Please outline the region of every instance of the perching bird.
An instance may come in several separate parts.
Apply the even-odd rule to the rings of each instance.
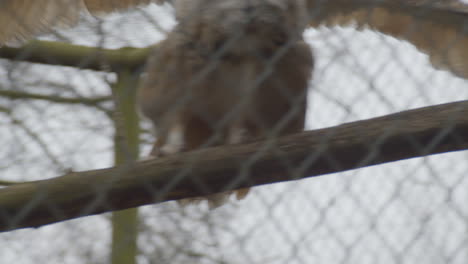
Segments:
[[[308,81],[312,72],[313,60],[310,46],[303,42],[302,34],[307,24],[307,10],[302,0],[180,0],[176,2],[176,14],[180,22],[164,41],[158,44],[154,54],[148,61],[145,77],[139,89],[139,100],[143,113],[155,124],[157,140],[153,150],[153,155],[164,155],[176,152],[196,149],[201,147],[244,142],[255,139],[274,139],[278,136],[302,131],[304,127]],[[207,196],[211,208],[224,204],[229,193]],[[236,192],[239,199],[245,196],[248,190],[243,189]],[[227,183],[233,179],[226,179]]]

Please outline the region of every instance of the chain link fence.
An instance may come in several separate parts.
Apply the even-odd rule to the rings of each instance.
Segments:
[[[83,15],[75,28],[60,28],[39,37],[42,42],[27,44],[25,48],[2,47],[0,65],[0,137],[3,146],[0,152],[0,194],[24,182],[48,179],[67,174],[111,167],[147,157],[166,127],[156,127],[136,109],[136,88],[144,82],[140,78],[154,77],[155,86],[168,76],[186,91],[168,112],[183,108],[204,122],[205,127],[182,119],[187,139],[206,128],[210,134],[190,149],[177,129],[171,127],[167,142],[175,145],[175,152],[227,144],[234,145],[245,142],[263,142],[278,158],[276,162],[289,166],[290,161],[280,148],[278,139],[288,127],[287,119],[305,113],[304,130],[314,130],[418,108],[468,99],[467,81],[451,73],[434,69],[429,57],[411,44],[371,30],[350,27],[326,26],[307,28],[302,36],[314,54],[313,75],[302,98],[295,98],[286,83],[273,93],[263,92],[255,103],[275,102],[275,94],[286,100],[290,115],[282,113],[278,124],[271,125],[253,112],[231,111],[215,123],[199,109],[186,106],[194,92],[187,88],[193,80],[186,79],[182,69],[163,63],[160,77],[144,72],[141,64],[118,66],[119,61],[131,62],[130,53],[145,58],[152,54],[146,47],[155,45],[155,54],[177,25],[173,8],[166,4],[143,6],[126,12],[94,17]],[[8,231],[0,234],[0,263],[251,263],[466,263],[468,259],[468,178],[468,154],[461,151],[406,160],[300,180],[253,187],[245,198],[238,202],[232,194],[225,204],[213,210],[206,200],[183,206],[174,201],[143,206],[139,208],[84,217],[40,227]],[[214,83],[235,87],[249,82],[236,78],[244,75],[255,80],[252,89],[256,89],[276,71],[277,52],[287,54],[278,47],[268,54],[251,54],[258,43],[229,44],[229,40],[217,41],[201,39],[193,42],[196,49],[199,42],[213,44],[213,51],[203,46],[199,52],[215,51],[203,58],[212,60],[199,70],[199,64],[177,55],[194,46],[167,46],[176,50],[175,54],[166,53],[208,76],[215,71]],[[36,203],[26,200],[16,216],[1,212],[0,218],[11,226],[16,226]],[[247,66],[239,66],[243,56],[229,50],[248,53],[249,60],[261,61],[260,73],[250,77]],[[215,86],[201,105],[228,104],[220,98],[226,91]],[[231,75],[216,80],[222,60],[233,60]],[[103,189],[95,188],[96,200],[109,198],[111,187]],[[250,90],[244,90],[238,105],[251,104]],[[189,176],[192,164],[177,163],[181,172]],[[50,211],[59,218],[67,216],[48,201]],[[199,179],[194,185],[210,190],[210,184]],[[258,157],[246,158],[241,167],[249,167]],[[116,52],[113,57],[103,51],[93,51],[95,47]],[[297,168],[291,166],[290,178],[296,180]],[[177,155],[168,150],[155,159]],[[80,192],[80,186],[64,186],[72,192]],[[48,197],[47,191],[38,191],[38,200]],[[466,136],[459,135],[460,145],[466,145]],[[259,121],[258,127],[251,130],[251,120]],[[426,146],[421,146],[421,156],[428,154]],[[149,188],[157,198],[161,190]],[[93,211],[91,202],[82,212]],[[114,211],[110,201],[104,211]],[[95,62],[101,55],[110,60]],[[302,99],[308,100],[306,108],[300,104]],[[271,112],[281,107],[274,103]],[[239,117],[250,120],[243,124]],[[200,16],[207,14],[202,7]]]

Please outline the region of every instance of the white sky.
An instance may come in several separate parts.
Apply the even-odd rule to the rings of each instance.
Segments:
[[[205,242],[216,241],[222,250],[208,250],[209,254],[245,263],[447,263],[445,258],[452,257],[451,263],[468,263],[467,226],[468,210],[466,206],[468,181],[466,177],[468,153],[460,152],[400,162],[305,180],[256,188],[245,201],[213,211],[211,217],[228,213],[233,215],[228,223],[212,236],[202,227],[189,226],[190,232],[204,234],[194,240],[195,247],[203,251]],[[426,57],[409,44],[378,34],[337,28],[306,31],[306,39],[313,47],[317,62],[311,87],[307,125],[310,130],[428,105],[468,99],[467,82],[431,67]],[[109,244],[109,223],[103,216],[95,216],[53,225],[36,230],[25,230],[0,234],[0,263],[83,263],[76,255],[87,254],[102,260]],[[98,35],[89,34],[85,37],[76,37],[93,29],[87,25],[61,32],[75,43],[92,45],[103,42],[105,47],[145,46],[161,39],[163,35],[136,11],[123,22],[120,14],[104,17],[102,26],[107,33],[104,39]],[[82,169],[108,166],[110,161],[109,142],[102,138],[94,140],[92,144],[85,145],[91,136],[85,131],[74,136],[83,147],[72,157],[64,160]],[[45,116],[58,115],[56,120],[47,119],[47,124],[38,127],[39,132],[49,133],[50,141],[59,138],[59,142],[66,142],[67,134],[62,130],[63,118],[56,110],[48,110]],[[66,82],[76,84],[86,82],[87,88],[82,93],[98,94],[105,90],[101,79],[84,71],[77,75],[70,72]],[[148,13],[157,18],[162,28],[169,29],[174,23],[167,14],[169,9],[151,5]],[[147,221],[157,223],[166,216],[157,214],[164,206],[147,206],[142,209]],[[67,153],[76,143],[68,141],[67,150],[62,143],[53,151]],[[93,126],[92,113],[82,113],[89,116],[80,123]],[[25,110],[24,116],[33,115]],[[69,70],[60,71],[61,76]]]

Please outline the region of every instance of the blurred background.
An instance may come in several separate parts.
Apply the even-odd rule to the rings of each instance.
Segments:
[[[140,207],[138,211],[137,247],[129,258],[140,264],[159,263],[369,263],[468,263],[468,152],[457,152],[397,162],[297,181],[257,187],[242,201],[234,201],[211,212],[206,203],[182,207],[173,202]],[[114,73],[24,62],[0,58],[0,180],[17,182],[52,178],[69,172],[111,167],[115,162],[114,134],[116,130],[114,97],[111,87],[119,78]],[[351,28],[321,27],[306,30],[305,38],[315,53],[316,63],[308,95],[307,130],[321,128],[425,106],[468,99],[467,81],[444,71],[435,70],[425,55],[408,43],[367,30],[357,31]],[[115,223],[109,213],[96,216],[86,217],[33,229],[16,230],[0,234],[0,263],[119,263],[112,255],[129,249],[125,243],[112,242]],[[175,24],[173,9],[168,5],[160,6],[150,5],[126,12],[97,17],[83,15],[79,26],[60,30],[40,38],[103,48],[144,47],[161,41]],[[147,155],[154,140],[149,122],[141,117],[140,158]],[[127,230],[123,226],[122,233],[132,233],[134,229]],[[122,258],[120,263],[133,263]]]

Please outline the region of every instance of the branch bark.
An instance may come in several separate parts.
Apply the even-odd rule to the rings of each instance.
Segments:
[[[108,71],[117,72],[123,69],[133,70],[137,70],[143,67],[147,57],[151,51],[151,47],[145,48],[137,48],[127,47],[116,49],[108,49],[69,44],[60,42],[42,41],[32,41],[27,44],[19,48],[9,47],[0,47],[0,57],[6,59],[60,66],[66,66],[99,71]]]
[[[13,90],[0,90],[0,97],[3,97],[14,100],[19,99],[30,100],[28,99],[35,100],[42,100],[56,103],[73,104],[80,104],[92,106],[95,106],[103,102],[110,101],[112,98],[109,96],[91,97],[93,98],[87,97],[63,97],[55,95],[48,95],[32,93],[25,92]]]
[[[468,149],[468,100],[453,103],[427,107],[324,129],[309,131],[273,140],[256,142],[248,144],[217,147],[179,154],[159,159],[138,162],[112,168],[74,173],[51,179],[15,185],[0,190],[0,231],[39,226],[69,219],[148,204],[204,195],[241,188],[294,180],[348,170],[405,159],[440,153]]]

